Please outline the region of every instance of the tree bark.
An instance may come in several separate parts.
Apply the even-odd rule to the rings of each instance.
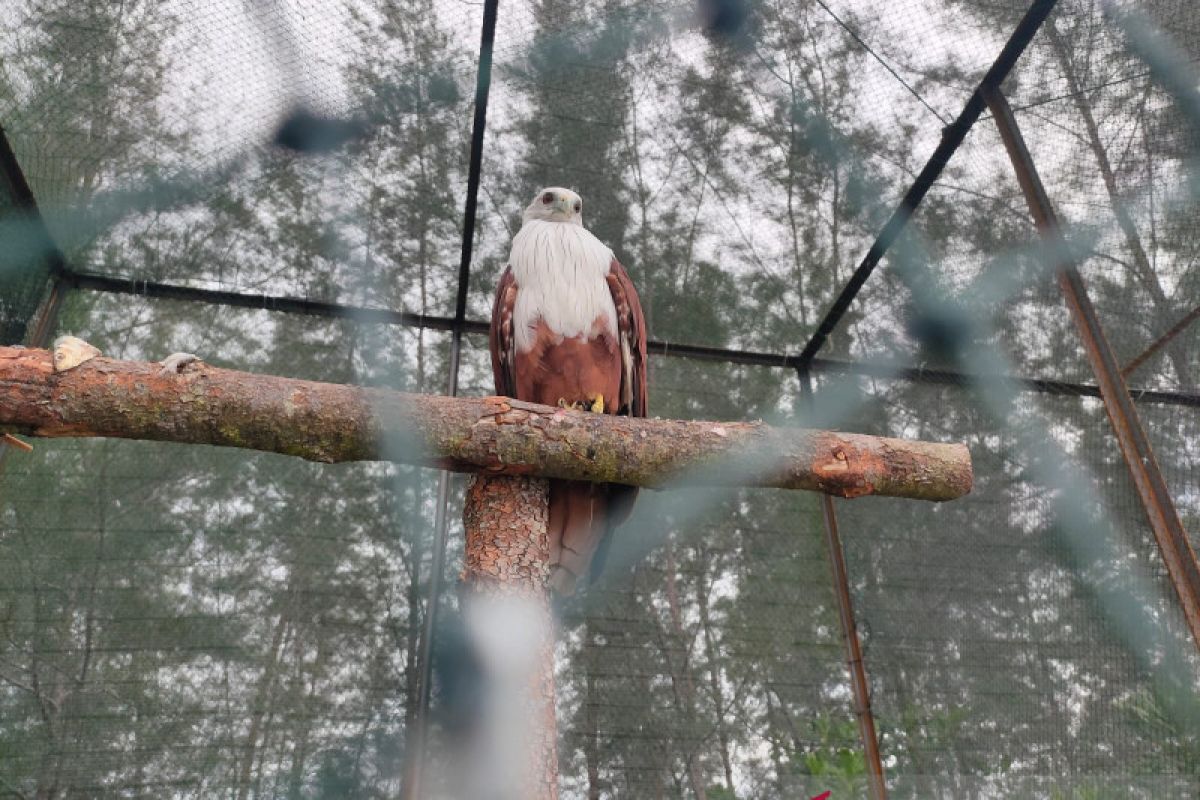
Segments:
[[[872,494],[938,501],[958,498],[971,490],[972,472],[966,445],[931,443],[746,423],[643,419],[579,412],[496,397],[473,399],[434,396],[250,374],[197,363],[185,366],[180,374],[160,374],[159,364],[98,358],[56,374],[50,351],[0,346],[0,430],[46,437],[114,437],[239,447],[287,454],[322,462],[384,460],[490,474],[525,475],[657,487],[669,485],[737,485],[812,490],[849,498]]]
[[[240,764],[236,796],[238,800],[245,800],[249,795],[253,787],[253,767],[259,756],[258,750],[264,721],[273,689],[276,674],[282,655],[283,640],[289,621],[292,605],[288,603],[282,607],[274,628],[267,661],[260,676],[251,708],[250,722],[244,748],[244,761]]]
[[[674,696],[684,720],[684,729],[678,741],[683,751],[688,778],[696,800],[707,800],[706,782],[700,761],[700,749],[703,739],[699,734],[695,700],[696,693],[687,634],[683,624],[683,617],[678,588],[678,572],[673,538],[669,538],[665,546],[666,558],[665,587],[668,604],[669,634],[664,635],[660,625],[663,652],[671,678]]]
[[[462,599],[466,626],[482,672],[482,701],[471,743],[472,754],[463,761],[470,774],[467,796],[496,798],[500,800],[555,800],[559,797],[556,743],[553,625],[545,582],[549,573],[548,482],[537,478],[477,476],[468,488],[464,504],[465,544]]]
[[[587,800],[601,800],[600,771],[599,705],[597,701],[595,650],[600,646],[596,640],[593,619],[584,619],[584,642],[583,667],[585,674],[585,690],[582,702],[584,706],[584,750],[587,784]]]
[[[733,795],[734,789],[734,781],[726,718],[727,713],[724,692],[721,685],[723,672],[721,664],[721,659],[711,618],[710,605],[711,585],[708,580],[708,553],[702,550],[698,563],[700,572],[697,579],[696,594],[698,613],[708,671],[709,685],[713,700],[719,749],[724,774],[726,791]]]

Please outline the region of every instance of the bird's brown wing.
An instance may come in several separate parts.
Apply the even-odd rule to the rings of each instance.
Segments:
[[[621,400],[615,413],[639,417],[647,416],[647,337],[645,320],[638,295],[624,267],[613,257],[607,278],[607,282],[615,305],[623,368],[621,392]]]
[[[647,334],[644,316],[638,295],[626,270],[614,256],[606,279],[615,305],[622,362],[622,378],[620,400],[614,413],[639,417],[647,417]],[[610,528],[624,522],[630,515],[639,490],[635,487],[609,484],[608,521]],[[609,540],[600,544],[602,552],[596,558],[594,574],[598,572],[606,559]]]
[[[516,393],[515,363],[516,351],[513,316],[518,288],[511,267],[506,267],[500,279],[495,297],[489,332],[489,346],[494,376],[495,390],[498,395],[515,397]]]

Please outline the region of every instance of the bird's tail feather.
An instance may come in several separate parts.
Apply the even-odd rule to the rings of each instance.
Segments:
[[[562,596],[572,596],[581,580],[587,585],[594,583],[602,573],[607,563],[615,528],[627,520],[638,492],[637,488],[622,485],[564,481],[551,481],[549,499],[550,575],[547,582],[555,593]]]
[[[550,481],[548,525],[549,529],[551,570],[549,584],[557,594],[568,595],[572,594],[578,581],[589,574],[589,565],[607,529],[608,494],[606,486],[584,482],[562,481]]]

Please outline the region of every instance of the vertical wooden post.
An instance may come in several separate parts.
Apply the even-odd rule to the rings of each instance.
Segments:
[[[484,687],[479,724],[473,737],[473,753],[467,766],[486,784],[471,792],[473,796],[519,800],[558,800],[556,737],[553,622],[545,583],[549,573],[549,547],[547,527],[548,482],[541,478],[476,476],[468,487],[464,504],[465,546],[462,601],[465,625],[479,660]]]

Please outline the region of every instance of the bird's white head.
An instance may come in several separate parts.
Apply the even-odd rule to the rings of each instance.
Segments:
[[[538,192],[523,213],[523,220],[527,222],[533,220],[563,222],[582,226],[582,198],[576,193],[563,187],[547,187]]]

